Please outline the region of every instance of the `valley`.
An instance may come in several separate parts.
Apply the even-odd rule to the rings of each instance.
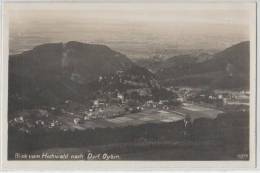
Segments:
[[[41,45],[17,55],[11,55],[9,61],[9,108],[8,112],[9,138],[9,158],[13,159],[16,152],[21,152],[35,153],[56,150],[66,151],[71,149],[73,154],[80,152],[86,155],[89,151],[118,153],[122,159],[140,159],[140,155],[144,155],[143,159],[154,155],[155,160],[159,158],[165,160],[172,158],[177,159],[186,153],[191,153],[192,159],[197,160],[196,153],[205,149],[204,158],[210,158],[212,146],[220,153],[215,159],[231,158],[237,161],[239,152],[248,153],[248,146],[249,110],[249,42],[242,42],[213,55],[200,54],[196,57],[188,55],[181,55],[151,64],[131,61],[127,56],[115,51],[104,45],[89,44],[72,41],[65,43],[55,43]],[[233,139],[240,134],[241,139]]]

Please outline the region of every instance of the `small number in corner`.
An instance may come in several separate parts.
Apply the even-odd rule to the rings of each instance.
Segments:
[[[249,158],[248,154],[237,154],[237,158],[243,160],[247,160]]]

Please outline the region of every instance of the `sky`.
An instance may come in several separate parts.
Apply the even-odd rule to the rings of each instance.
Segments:
[[[145,58],[150,57],[157,53],[164,53],[168,56],[177,52],[182,52],[186,50],[221,50],[242,41],[249,40],[250,12],[254,7],[251,3],[238,3],[234,4],[228,3],[150,3],[143,2],[125,3],[93,3],[9,3],[6,8],[9,18],[9,45],[11,54],[19,53],[25,50],[31,49],[37,45],[52,42],[56,42],[79,41],[88,43],[105,44],[110,47],[125,54],[131,58]]]

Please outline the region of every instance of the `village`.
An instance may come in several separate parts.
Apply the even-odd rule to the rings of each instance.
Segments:
[[[249,107],[249,92],[247,91],[210,90],[184,87],[172,87],[166,88],[169,92],[177,93],[177,98],[173,99],[163,99],[157,100],[151,99],[151,91],[149,88],[129,89],[124,94],[117,89],[113,92],[109,91],[102,93],[100,97],[92,100],[90,105],[86,106],[75,102],[71,100],[65,100],[61,106],[45,107],[38,109],[26,110],[20,111],[14,115],[9,121],[10,128],[15,128],[25,133],[31,133],[34,129],[51,130],[60,130],[65,131],[72,130],[82,130],[90,128],[94,129],[97,128],[114,127],[143,124],[148,123],[159,123],[176,121],[184,119],[187,114],[193,119],[203,117],[216,118],[218,114],[230,110],[235,110],[248,111]],[[127,97],[127,93],[130,94],[135,97]]]

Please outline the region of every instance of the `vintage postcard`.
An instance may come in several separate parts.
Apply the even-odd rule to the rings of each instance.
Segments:
[[[256,122],[255,106],[256,100],[256,1],[242,1],[237,3],[225,1],[190,2],[168,1],[134,1],[118,0],[116,1],[79,1],[75,2],[57,1],[7,1],[3,3],[3,62],[3,79],[1,121],[1,157],[3,169],[17,169],[21,170],[36,169],[109,169],[113,170],[128,169],[163,170],[178,168],[255,168]]]

